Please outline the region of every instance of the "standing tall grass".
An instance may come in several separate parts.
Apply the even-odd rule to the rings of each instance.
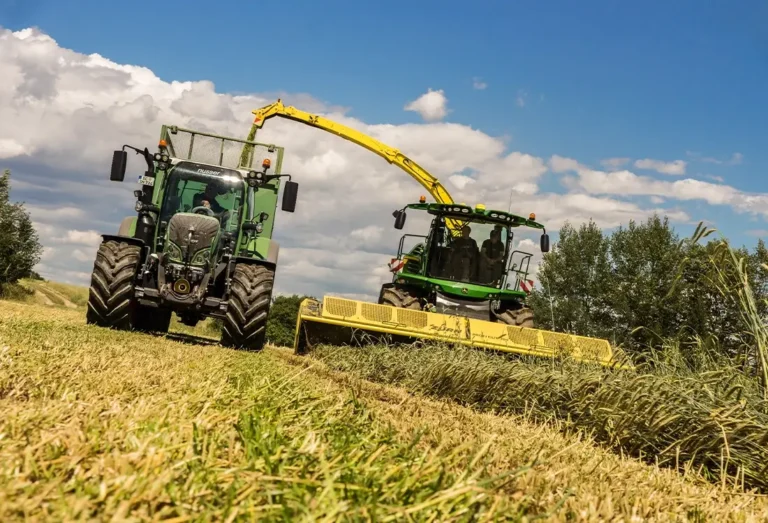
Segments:
[[[746,258],[737,254],[724,237],[714,242],[714,248],[708,260],[713,270],[713,276],[707,276],[718,290],[725,301],[738,312],[741,330],[737,337],[744,351],[742,362],[747,373],[753,373],[758,376],[762,392],[763,400],[768,400],[768,330],[765,319],[760,314],[756,297],[750,281],[750,276]],[[689,241],[694,244],[716,232],[714,228],[708,228],[700,223]],[[681,276],[683,267],[690,261],[687,257],[678,273],[677,280]],[[755,270],[768,271],[768,265],[762,264]]]
[[[715,337],[696,337],[684,343],[677,339],[663,340],[662,347],[640,361],[632,372],[607,369],[564,360],[554,361],[501,357],[469,349],[432,346],[403,348],[375,347],[356,349],[344,347],[322,347],[313,354],[335,369],[351,372],[370,380],[401,385],[427,395],[447,397],[474,408],[529,416],[540,421],[558,420],[561,427],[590,434],[594,439],[624,453],[680,469],[694,469],[712,479],[768,492],[768,411],[766,351],[768,336],[751,287],[746,261],[733,251],[726,241],[719,242],[710,256],[712,278],[725,299],[738,308],[746,357],[739,360],[725,353]],[[712,232],[700,226],[690,241],[695,242]]]

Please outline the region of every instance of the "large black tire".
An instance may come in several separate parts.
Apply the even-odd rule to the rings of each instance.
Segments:
[[[239,264],[235,269],[232,279],[229,301],[226,316],[223,322],[221,344],[228,347],[257,351],[263,348],[265,341],[267,321],[271,302],[274,278],[274,270],[261,265]]]
[[[388,305],[393,307],[417,310],[422,310],[418,296],[411,293],[407,289],[395,287],[383,287],[380,296],[380,304]]]
[[[97,252],[94,264],[89,292],[88,309],[86,315],[86,323],[121,330],[129,330],[133,327],[136,305],[133,296],[135,276],[139,268],[141,251],[140,247],[129,243],[110,240],[101,244]]]
[[[511,325],[529,328],[534,328],[534,315],[532,310],[526,306],[519,309],[509,309],[499,314],[498,317],[499,321]]]

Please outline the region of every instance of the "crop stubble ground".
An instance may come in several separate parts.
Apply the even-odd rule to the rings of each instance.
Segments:
[[[157,337],[85,327],[82,310],[0,301],[0,519],[107,519],[238,520],[242,519],[353,520],[518,520],[539,516],[548,521],[629,521],[658,520],[761,521],[768,518],[766,498],[706,482],[691,473],[685,475],[623,458],[576,434],[565,435],[553,424],[537,424],[524,416],[500,416],[409,393],[404,389],[372,383],[313,358],[297,357],[283,349],[269,349],[259,354],[240,353],[183,336]]]

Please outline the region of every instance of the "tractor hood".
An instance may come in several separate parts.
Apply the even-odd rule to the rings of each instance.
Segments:
[[[165,249],[168,260],[175,263],[183,263],[188,262],[192,265],[202,266],[208,261],[217,239],[220,225],[216,218],[199,214],[187,213],[177,213],[169,221],[167,232],[167,241]]]

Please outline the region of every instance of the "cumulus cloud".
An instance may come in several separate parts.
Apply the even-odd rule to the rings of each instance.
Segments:
[[[634,161],[634,166],[639,169],[652,170],[663,174],[672,175],[685,175],[687,162],[681,160],[676,160],[671,162],[667,162],[651,159],[642,159]]]
[[[428,122],[402,125],[365,122],[349,117],[345,108],[330,105],[305,94],[278,93],[236,95],[218,92],[212,81],[163,81],[146,67],[115,63],[97,54],[85,55],[63,48],[39,30],[0,31],[0,167],[12,169],[12,199],[25,201],[46,249],[38,271],[47,278],[87,285],[100,233],[115,233],[123,217],[132,215],[137,176],[145,169],[139,156],[130,154],[126,182],[119,184],[108,181],[112,151],[126,144],[154,149],[162,123],[244,138],[252,121],[251,111],[281,97],[285,103],[326,116],[396,147],[439,178],[456,201],[505,209],[525,215],[533,211],[552,233],[566,221],[594,220],[602,227],[613,227],[660,211],[675,221],[689,220],[686,213],[676,208],[648,207],[625,200],[621,184],[634,188],[634,193],[658,194],[675,199],[666,186],[637,189],[648,181],[618,178],[594,179],[579,174],[583,169],[577,161],[561,157],[546,159],[520,151],[508,151],[506,140],[463,125],[441,122],[447,113],[445,94],[432,90],[411,104]],[[367,150],[310,126],[277,118],[266,123],[256,140],[281,145],[287,150],[282,168],[301,184],[296,213],[277,212],[275,238],[281,244],[276,293],[333,294],[374,300],[382,283],[391,279],[387,266],[403,233],[424,234],[429,217],[411,211],[403,231],[394,230],[392,211],[426,193],[424,188],[396,167]],[[725,200],[757,214],[768,208],[759,195],[745,195],[734,189]],[[567,194],[540,191],[541,178],[550,170],[560,174],[572,184]],[[688,194],[718,192],[722,187],[684,187]],[[517,241],[538,240],[536,231],[517,231]],[[604,190],[614,182],[618,190]]]
[[[447,105],[448,100],[443,90],[432,90],[431,88],[425,93],[416,99],[406,104],[404,108],[405,110],[419,113],[424,120],[428,122],[440,121],[445,118],[448,112]]]
[[[630,158],[624,157],[616,157],[612,158],[608,158],[601,161],[601,165],[609,169],[614,170],[620,168],[630,162]]]

